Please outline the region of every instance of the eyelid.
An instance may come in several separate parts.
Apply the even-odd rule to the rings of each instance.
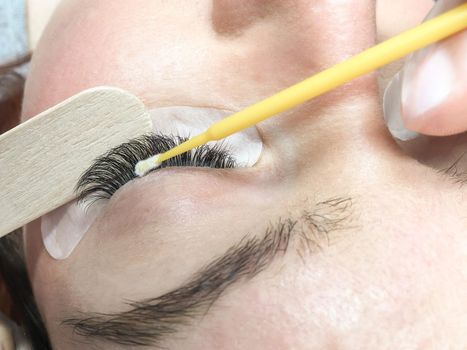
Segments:
[[[79,201],[74,201],[63,207],[50,213],[43,217],[41,229],[44,246],[52,257],[59,260],[67,258],[73,251],[89,229],[104,206],[105,202],[100,203],[99,199],[109,199],[117,190],[128,182],[136,178],[134,172],[134,165],[140,160],[146,158],[150,155],[172,147],[184,141],[183,137],[151,134],[128,142],[113,149],[96,160],[82,176],[77,185],[76,190]],[[219,168],[232,168],[237,165],[222,142],[214,145],[202,147],[169,161],[161,168],[175,166],[201,166]]]
[[[174,135],[149,134],[133,140],[114,148],[104,155],[98,158],[86,171],[79,180],[75,190],[79,202],[86,202],[86,205],[91,205],[96,201],[100,199],[108,199],[122,186],[136,178],[134,171],[134,167],[137,162],[154,154],[161,153],[185,141],[187,138]],[[237,166],[236,162],[224,144],[221,142],[213,145],[205,145],[186,153],[168,160],[159,169],[168,167],[185,166],[200,167],[223,168],[233,168]]]
[[[204,131],[210,124],[235,112],[218,108],[183,106],[168,106],[149,109],[154,127],[154,131],[165,137],[172,138],[172,144],[164,149],[140,150],[135,157],[127,159],[130,164],[122,168],[118,161],[112,163],[112,167],[105,166],[96,170],[101,170],[84,180],[79,182],[76,188],[77,195],[81,202],[72,202],[72,207],[62,211],[65,215],[57,220],[50,222],[51,225],[42,232],[44,245],[51,256],[57,259],[64,259],[70,255],[87,231],[86,227],[92,224],[96,215],[106,206],[106,202],[98,199],[108,199],[122,186],[134,179],[133,169],[136,162],[158,153],[163,150],[167,150],[176,145],[177,135],[188,137]],[[257,129],[253,127],[232,135],[220,142],[210,143],[200,150],[206,151],[212,149],[225,153],[225,157],[210,159],[206,153],[201,152],[191,163],[175,164],[169,162],[164,166],[204,166],[222,168],[226,168],[238,166],[245,167],[251,167],[259,160],[262,150],[262,142]],[[86,225],[76,226],[77,220],[86,220]],[[142,150],[145,156],[140,156]],[[119,158],[120,163],[125,158]],[[103,186],[107,191],[103,191]]]

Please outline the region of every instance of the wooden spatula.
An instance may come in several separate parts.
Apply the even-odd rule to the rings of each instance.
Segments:
[[[135,96],[125,91],[110,87],[97,87],[82,92],[41,113],[0,136],[0,237],[70,201],[75,197],[73,191],[79,177],[91,164],[94,159],[112,148],[135,137],[152,131],[152,123],[143,103]]]

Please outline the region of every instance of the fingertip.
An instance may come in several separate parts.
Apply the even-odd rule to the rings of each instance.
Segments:
[[[398,72],[393,78],[387,86],[383,98],[383,104],[384,118],[387,126],[392,136],[397,139],[404,141],[407,141],[413,139],[419,134],[406,128],[402,119],[401,100],[401,92],[402,72]]]
[[[439,105],[439,106],[419,115],[412,115],[411,109],[402,107],[402,117],[405,127],[408,129],[422,134],[434,136],[448,136],[462,133],[467,131],[467,106],[465,94],[460,94],[458,95],[452,95],[443,103]]]
[[[455,36],[416,53],[406,65],[402,84],[401,103],[401,112],[404,125],[409,129],[426,135],[441,136],[453,135],[467,131],[467,61],[466,57],[467,49],[467,31]]]

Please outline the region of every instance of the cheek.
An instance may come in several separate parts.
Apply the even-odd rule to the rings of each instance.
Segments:
[[[389,38],[413,27],[422,22],[424,18],[433,6],[434,2],[431,0],[379,0],[376,4],[378,38],[381,40],[385,40]]]
[[[137,3],[122,0],[106,1],[81,0],[65,2],[54,15],[47,27],[35,52],[28,76],[23,114],[29,117],[84,89],[101,85],[115,86],[130,91],[145,100],[157,100],[160,106],[169,103],[176,96],[183,100],[191,100],[190,96],[210,96],[208,89],[197,89],[197,78],[201,78],[204,83],[210,75],[210,64],[205,63],[213,61],[205,49],[207,38],[201,36],[206,29],[206,20],[197,12],[202,5],[197,7],[168,4],[164,6],[159,2],[144,0]],[[189,76],[190,84],[180,84],[180,81],[186,81]],[[209,13],[206,6],[203,12]],[[173,33],[179,33],[175,39]]]
[[[142,34],[130,41],[124,31],[116,28],[122,28],[125,24],[130,27],[138,21],[134,7],[121,5],[126,8],[119,11],[112,7],[113,3],[106,1],[84,1],[64,1],[52,18],[47,27],[35,52],[28,75],[23,110],[23,114],[26,118],[36,114],[54,105],[60,101],[80,91],[93,86],[108,85],[121,87],[131,91],[132,85],[128,80],[130,73],[141,71],[135,65],[133,60],[123,57],[121,47],[125,47],[131,52],[137,51],[137,43],[144,42],[146,35]],[[122,37],[117,40],[114,34],[118,30]],[[123,23],[121,18],[124,10],[127,22]]]

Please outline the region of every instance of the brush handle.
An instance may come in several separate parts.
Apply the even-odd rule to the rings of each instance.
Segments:
[[[311,77],[222,120],[213,124],[206,133],[209,141],[222,139],[232,134],[252,126],[272,116],[283,112],[334,89],[356,78],[366,74],[397,60],[413,52],[450,36],[467,28],[467,4],[463,4],[439,16],[425,22],[416,27],[375,46],[349,59]]]
[[[159,163],[200,146],[210,141],[220,140],[242,130],[250,127],[266,119],[285,111],[332,90],[352,80],[375,70],[385,65],[396,61],[413,52],[450,36],[467,28],[467,4],[463,4],[439,16],[425,22],[416,27],[375,46],[347,60],[317,74],[278,93],[217,122],[213,124],[204,132],[190,139],[166,152],[161,154],[158,158]]]

